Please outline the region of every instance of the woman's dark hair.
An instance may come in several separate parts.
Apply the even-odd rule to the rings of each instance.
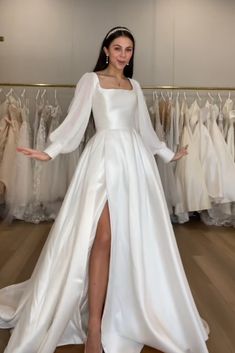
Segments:
[[[105,47],[108,49],[112,41],[117,38],[121,36],[124,36],[129,38],[133,43],[133,53],[128,66],[125,67],[123,72],[125,77],[127,77],[132,78],[133,74],[134,63],[134,59],[135,41],[133,36],[129,30],[128,28],[122,26],[119,26],[112,28],[106,35],[102,43],[100,50],[99,56],[95,67],[93,71],[99,71],[105,69],[108,65],[106,62],[106,56],[105,52],[103,48]]]

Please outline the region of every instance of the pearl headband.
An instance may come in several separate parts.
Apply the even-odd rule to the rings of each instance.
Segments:
[[[107,34],[106,39],[109,38],[110,35],[118,31],[125,31],[131,34],[133,33],[129,32],[131,31],[123,27],[118,27],[120,28],[117,28],[108,33],[108,36]]]

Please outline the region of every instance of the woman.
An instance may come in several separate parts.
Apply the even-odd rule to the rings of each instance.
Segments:
[[[135,41],[131,32],[126,27],[115,27],[108,32],[102,44],[98,61],[94,71],[84,74],[78,83],[68,115],[63,123],[50,135],[51,145],[43,152],[23,148],[17,149],[31,158],[46,161],[55,157],[59,154],[73,151],[79,144],[87,126],[92,108],[97,133],[88,142],[83,152],[62,206],[38,261],[32,277],[26,282],[3,289],[0,293],[0,303],[7,302],[8,310],[1,309],[1,327],[15,327],[5,353],[52,353],[57,345],[86,343],[85,353],[116,353],[139,353],[145,344],[169,353],[208,353],[205,342],[208,337],[192,297],[184,272],[172,228],[155,160],[153,154],[157,154],[167,162],[181,158],[187,154],[187,149],[183,148],[175,154],[159,141],[152,127],[142,92],[138,82],[132,79]]]

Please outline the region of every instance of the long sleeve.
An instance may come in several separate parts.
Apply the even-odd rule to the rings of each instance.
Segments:
[[[138,100],[138,104],[136,114],[136,124],[140,134],[144,142],[148,147],[152,153],[158,155],[167,163],[171,161],[175,154],[172,150],[168,148],[164,142],[160,141],[158,137],[153,128],[147,107],[143,93],[141,87],[137,81],[132,79],[131,81],[136,89]]]
[[[60,126],[49,135],[49,139],[52,143],[43,151],[46,153],[53,159],[60,153],[68,153],[74,151],[79,145],[85,132],[89,119],[91,111],[92,105],[92,99],[94,91],[95,85],[95,81],[94,76],[92,72],[88,72],[83,75],[77,84],[74,96],[69,108],[68,113],[65,119]]]

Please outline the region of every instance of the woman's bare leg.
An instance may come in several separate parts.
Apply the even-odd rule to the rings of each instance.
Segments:
[[[101,343],[101,321],[108,280],[110,255],[111,237],[111,232],[108,202],[106,203],[100,217],[97,227],[96,234],[90,254],[89,269],[88,301],[89,312],[88,331],[88,335],[86,345],[86,353],[100,353]]]

